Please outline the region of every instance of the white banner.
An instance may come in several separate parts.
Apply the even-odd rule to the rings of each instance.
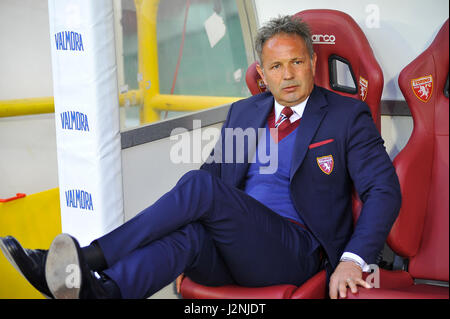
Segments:
[[[76,237],[81,245],[85,245],[122,224],[124,220],[121,166],[121,154],[118,94],[115,53],[113,5],[112,0],[49,0],[49,14],[54,93],[59,183],[62,225],[62,231]]]

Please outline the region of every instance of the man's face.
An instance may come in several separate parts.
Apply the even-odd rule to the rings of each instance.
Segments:
[[[293,106],[298,104],[305,100],[310,94],[313,89],[316,62],[317,58],[315,52],[311,60],[304,40],[301,36],[282,33],[274,36],[265,42],[262,51],[262,66],[257,65],[257,70],[267,86],[268,86],[275,99],[283,106]]]

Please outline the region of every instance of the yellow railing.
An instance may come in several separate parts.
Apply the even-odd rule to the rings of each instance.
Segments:
[[[0,117],[8,117],[13,116],[28,115],[46,113],[54,113],[54,101],[53,97],[42,97],[40,98],[31,98],[11,100],[6,100],[0,101]]]
[[[140,122],[142,124],[154,122],[160,120],[160,111],[196,111],[216,106],[235,102],[243,97],[188,96],[186,95],[180,95],[160,94],[159,87],[159,83],[157,41],[157,34],[156,30],[158,6],[160,0],[135,0],[137,20],[138,46],[138,57],[139,89],[130,91],[119,95],[119,106],[132,105],[141,105]],[[41,98],[34,98],[0,101],[0,117],[5,117],[46,113],[54,113],[54,101],[53,97],[43,97]]]

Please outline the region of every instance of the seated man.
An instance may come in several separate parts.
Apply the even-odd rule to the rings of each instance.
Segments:
[[[254,287],[282,284],[300,285],[325,266],[328,274],[330,298],[345,297],[347,287],[356,292],[358,286],[370,287],[362,278],[362,273],[376,258],[399,211],[401,200],[398,179],[365,103],[339,95],[313,84],[317,57],[313,51],[309,28],[304,22],[291,16],[275,18],[260,29],[256,41],[259,63],[257,69],[270,91],[233,103],[223,126],[220,142],[201,169],[186,173],[174,188],[131,220],[82,249],[76,239],[66,234],[57,235],[48,251],[23,249],[13,237],[1,239],[1,248],[7,257],[38,290],[53,298],[147,298],[184,273],[196,282],[210,286],[232,284]],[[237,137],[226,132],[234,129],[263,131],[268,132],[250,152],[243,151],[246,156],[244,163],[231,159],[245,143],[235,143]],[[354,185],[364,205],[357,225],[353,231],[351,190]],[[278,152],[276,170],[269,171],[259,156],[268,150]],[[80,286],[69,279],[75,268],[81,277]]]

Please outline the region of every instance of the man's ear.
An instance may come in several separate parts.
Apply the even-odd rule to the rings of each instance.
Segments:
[[[314,51],[313,56],[311,60],[312,65],[312,69],[313,77],[315,77],[316,67],[317,59],[317,55]]]
[[[263,70],[258,62],[256,65],[256,69],[258,73],[264,82],[266,86],[267,86],[267,85],[264,75]]]

